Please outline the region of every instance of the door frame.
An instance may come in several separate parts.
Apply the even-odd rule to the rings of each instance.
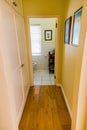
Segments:
[[[59,34],[60,30],[60,17],[57,15],[40,15],[42,16],[38,15],[36,16],[27,16],[27,25],[28,31],[27,29],[28,33],[28,36],[29,40],[28,38],[29,44],[28,42],[29,50],[29,62],[30,66],[29,66],[30,80],[30,85],[33,86],[34,86],[33,71],[32,60],[31,45],[30,35],[30,31],[29,26],[30,28],[29,19],[32,18],[57,18],[57,29],[55,26],[56,30],[55,28],[56,34],[55,38],[56,36],[55,41],[55,67],[54,71],[55,69],[54,73],[54,77],[55,85],[59,84],[58,83],[57,78],[58,80],[57,76],[58,78],[58,51],[56,50],[58,50],[59,36],[60,32]]]

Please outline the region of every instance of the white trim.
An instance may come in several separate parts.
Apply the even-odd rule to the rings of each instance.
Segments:
[[[17,124],[19,125],[22,115],[25,105],[27,98],[29,90],[30,87],[29,86],[26,92],[25,97],[25,98],[22,103],[19,113],[17,117]]]
[[[61,88],[65,101],[66,104],[71,118],[72,120],[72,112],[70,107],[65,93],[62,85],[61,84],[57,84],[56,86]]]

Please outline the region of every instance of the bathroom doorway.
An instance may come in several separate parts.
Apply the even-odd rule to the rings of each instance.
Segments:
[[[32,60],[33,76],[34,81],[34,85],[54,85],[55,83],[54,77],[55,71],[55,53],[56,37],[56,32],[57,18],[29,18],[29,24],[31,43]]]

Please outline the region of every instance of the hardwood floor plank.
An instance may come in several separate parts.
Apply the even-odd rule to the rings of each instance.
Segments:
[[[36,87],[31,87],[29,92],[25,107],[22,117],[22,118],[19,125],[19,130],[70,130],[71,128],[71,120],[65,103],[64,98],[62,94],[62,92],[60,88],[55,86],[38,86]]]

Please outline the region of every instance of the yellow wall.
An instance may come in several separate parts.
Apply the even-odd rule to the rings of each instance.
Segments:
[[[78,47],[73,46],[70,44],[71,45],[65,44],[63,44],[63,59],[62,64],[63,62],[62,67],[62,85],[63,87],[67,98],[71,109],[72,110],[73,93],[74,88],[75,68],[76,59]],[[70,16],[72,16],[75,11],[79,9],[82,5],[82,1],[84,0],[70,0],[68,6],[67,10],[66,19]]]
[[[81,28],[80,40],[80,44],[78,50],[76,65],[75,77],[74,86],[75,86],[74,89],[73,104],[74,104],[73,107],[73,125],[74,127],[76,122],[76,129],[77,130],[86,130],[87,128],[86,129],[87,125],[87,78],[86,80],[87,74],[87,59],[86,61],[87,57],[87,0],[84,0],[83,9],[82,23]],[[77,114],[77,118],[74,117],[76,117],[76,116]],[[75,128],[73,127],[72,127],[73,129]],[[76,119],[76,121],[74,120]]]
[[[71,0],[69,4],[66,18],[73,14],[73,12],[74,12],[83,5],[83,11],[82,18],[81,29],[79,43],[79,45],[80,46],[76,47],[69,45],[64,45],[63,48],[63,58],[62,75],[62,84],[66,95],[71,109],[72,111],[72,130],[86,130],[87,128],[87,81],[86,77],[87,73],[86,66],[87,68],[87,60],[86,62],[87,56],[87,52],[86,50],[85,58],[83,61],[84,55],[83,55],[85,44],[87,44],[87,38],[85,43],[85,39],[87,35],[87,0],[84,0],[84,4],[82,0],[76,0],[78,1],[72,0]],[[85,62],[83,66],[83,64],[84,60],[86,63]],[[87,51],[87,48],[86,49]]]
[[[53,1],[47,0],[23,0],[24,17],[25,19],[26,32],[27,40],[27,48],[29,48],[30,48],[30,42],[28,38],[29,37],[28,30],[28,20],[27,16],[34,16],[38,17],[42,16],[44,17],[52,15],[57,15],[59,16],[58,19],[59,17],[58,21],[59,19],[58,25],[59,23],[58,30],[59,28],[58,40],[57,49],[56,47],[58,55],[56,56],[58,57],[57,60],[57,81],[55,82],[60,83],[61,81],[61,73],[62,65],[61,67],[62,61],[62,52],[63,38],[64,20],[66,7],[65,5],[67,5],[67,0],[66,1],[66,2],[65,4],[65,0],[57,0]],[[28,49],[29,57],[30,59],[30,50]],[[32,73],[31,70],[30,68],[30,73]],[[32,82],[32,79],[31,80]]]

